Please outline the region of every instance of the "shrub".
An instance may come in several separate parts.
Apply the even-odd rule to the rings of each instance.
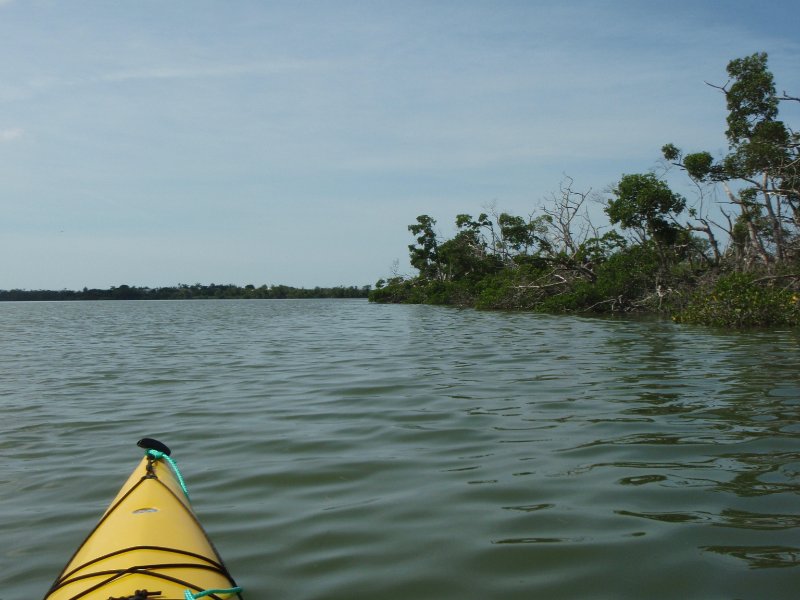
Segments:
[[[696,292],[691,298],[686,308],[675,315],[674,320],[678,322],[724,327],[740,328],[781,325],[800,326],[800,294],[787,289],[780,289],[767,284],[771,280],[767,279],[758,280],[751,274],[734,273],[720,277],[710,290]]]

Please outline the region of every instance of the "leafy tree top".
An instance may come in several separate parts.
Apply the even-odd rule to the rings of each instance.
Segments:
[[[624,229],[633,229],[650,236],[657,238],[663,234],[667,234],[673,228],[667,217],[681,213],[686,205],[685,199],[671,190],[667,184],[651,173],[643,174],[624,175],[613,191],[616,198],[609,201],[605,210],[612,224],[618,224]]]
[[[733,82],[722,88],[725,93],[729,114],[727,118],[728,127],[726,134],[732,146],[752,137],[761,124],[772,121],[778,116],[778,101],[772,73],[767,68],[767,53],[761,52],[750,56],[730,61],[727,67],[727,72]]]

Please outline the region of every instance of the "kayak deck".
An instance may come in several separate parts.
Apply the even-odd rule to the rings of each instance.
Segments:
[[[240,591],[195,515],[179,478],[170,466],[174,462],[160,452],[149,450],[123,486],[96,526],[76,552],[46,595],[44,600],[183,600],[202,597],[214,600],[242,599]]]

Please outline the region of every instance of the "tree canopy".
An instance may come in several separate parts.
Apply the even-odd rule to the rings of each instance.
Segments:
[[[180,300],[203,299],[293,299],[316,298],[367,298],[370,287],[343,286],[330,288],[299,288],[283,285],[261,286],[257,287],[251,284],[243,286],[232,284],[212,284],[205,285],[198,283],[191,285],[185,284],[155,288],[131,286],[127,285],[113,286],[107,289],[87,288],[80,290],[0,290],[0,301],[29,301],[122,300]]]
[[[727,84],[712,86],[726,97],[728,153],[716,157],[706,149],[687,153],[671,142],[660,149],[667,162],[683,170],[696,187],[697,197],[691,200],[673,191],[665,180],[654,172],[624,174],[605,197],[574,189],[574,181],[568,176],[550,202],[525,217],[504,213],[456,215],[454,236],[444,240],[431,216],[421,214],[409,229],[417,242],[409,246],[411,264],[419,274],[379,281],[369,298],[378,302],[427,302],[493,308],[531,309],[555,312],[609,312],[641,310],[669,313],[677,320],[733,326],[800,323],[800,136],[780,118],[780,103],[800,100],[785,93],[778,95],[766,52],[729,61]],[[586,204],[591,199],[602,203],[609,224],[592,223]],[[721,185],[726,201],[714,204],[706,202],[706,189]]]

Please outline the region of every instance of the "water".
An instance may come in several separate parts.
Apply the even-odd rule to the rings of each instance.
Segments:
[[[382,306],[355,300],[247,301],[31,303],[0,303],[0,532],[0,600],[40,599],[72,552],[88,532],[140,457],[135,441],[146,435],[172,445],[202,522],[250,599],[708,598],[796,598],[800,587],[800,338],[799,332],[725,333],[664,323],[480,312],[420,306]]]

